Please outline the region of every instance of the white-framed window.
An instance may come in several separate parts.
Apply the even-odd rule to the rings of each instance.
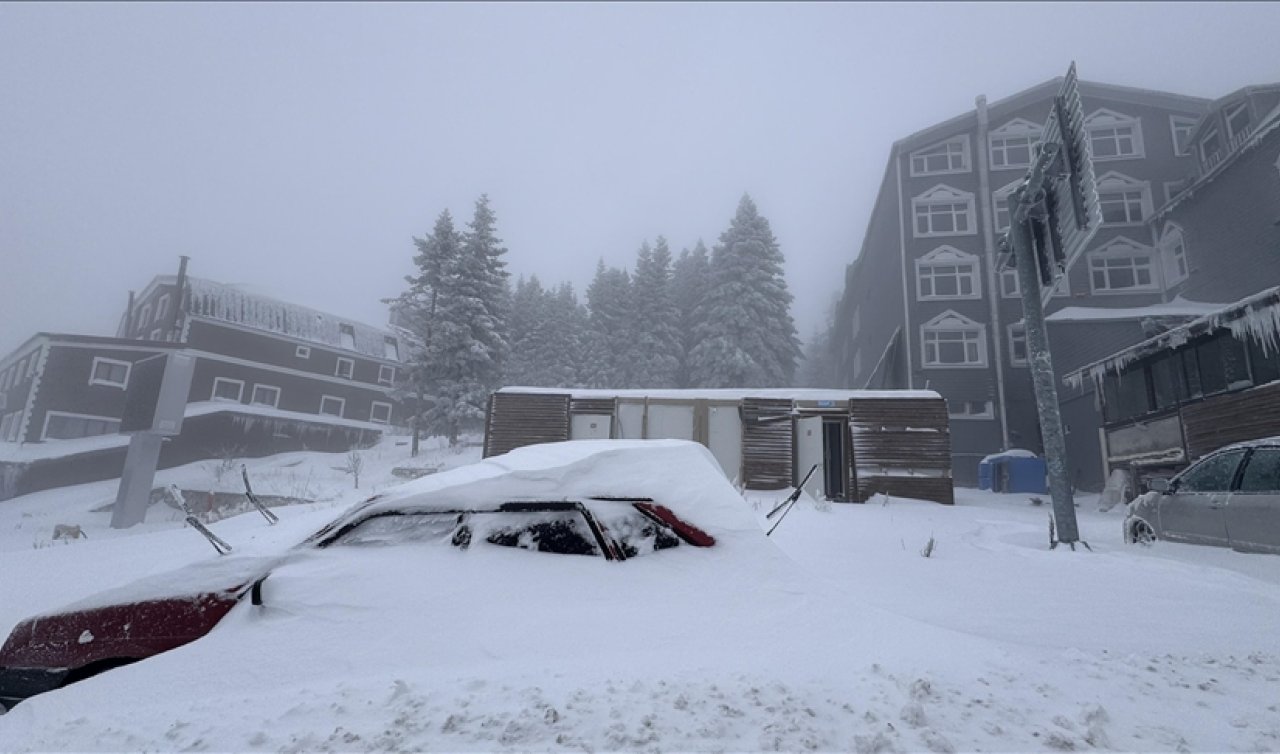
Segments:
[[[1118,237],[1103,247],[1088,254],[1088,263],[1092,293],[1133,292],[1157,291],[1160,285],[1155,273],[1154,255],[1151,248],[1123,237]]]
[[[1145,157],[1139,118],[1101,108],[1085,118],[1084,125],[1089,137],[1092,156],[1095,161],[1103,161],[1117,159],[1140,158]]]
[[[915,176],[969,172],[970,168],[969,138],[965,135],[952,138],[940,143],[912,152],[910,156],[910,175]]]
[[[1103,224],[1110,225],[1141,225],[1151,211],[1149,183],[1112,171],[1097,178],[1097,189]]]
[[[55,411],[47,411],[41,435],[41,440],[57,440],[72,439],[118,433],[121,422],[116,418]]]
[[[940,184],[912,199],[913,223],[913,233],[915,237],[970,235],[976,233],[976,226],[973,194]]]
[[[159,327],[151,331],[149,338],[154,341],[162,340],[162,331]]]
[[[941,246],[916,260],[917,286],[917,296],[919,300],[962,299],[981,298],[981,288],[978,257],[961,251],[951,246]]]
[[[311,354],[311,350],[309,346],[299,345],[295,349],[295,356],[298,358],[308,359]]]
[[[989,419],[994,418],[993,402],[978,400],[947,400],[949,419]]]
[[[389,336],[384,336],[384,357],[393,360],[399,360],[399,355],[398,342],[396,338]]]
[[[320,414],[336,416],[342,418],[345,407],[345,399],[327,395],[323,395],[320,404]]]
[[[89,385],[102,385],[124,389],[127,387],[132,364],[130,362],[101,357],[94,357],[91,368]]]
[[[1188,116],[1170,115],[1170,125],[1175,155],[1184,156],[1191,153],[1190,146],[1192,133],[1198,122],[1197,118]]]
[[[371,408],[370,421],[376,423],[389,424],[392,413],[392,404],[386,402],[372,401]]]
[[[952,311],[947,311],[921,326],[922,365],[927,368],[958,367],[985,367],[987,363],[986,329],[983,325]]]
[[[1016,298],[1021,296],[1020,278],[1016,269],[1007,269],[1002,271],[1000,276],[1001,294],[1003,298]],[[1062,297],[1070,295],[1069,274],[1062,274],[1054,285],[1052,297]]]
[[[1008,325],[1007,331],[1008,348],[1010,363],[1014,366],[1028,366],[1028,355],[1025,325],[1022,321]]]
[[[1043,134],[1043,127],[1033,122],[1017,118],[989,132],[989,145],[990,165],[992,169],[1025,168],[1031,166],[1034,144]]]
[[[165,293],[160,296],[157,303],[156,312],[156,317],[157,321],[161,321],[166,317],[169,312],[169,307],[171,299],[169,294]]]
[[[281,392],[280,387],[261,384],[255,384],[253,387],[249,404],[268,406],[275,408],[278,407]]]
[[[244,381],[221,377],[215,377],[211,396],[211,400],[231,401],[240,402],[243,395]]]
[[[1020,178],[992,192],[993,213],[996,233],[1001,233],[1008,230],[1011,224],[1011,214],[1008,201],[1010,196],[1014,194],[1024,180]]]
[[[143,306],[141,310],[137,325],[140,329],[145,325],[149,324],[151,316],[151,305],[148,303]]]
[[[1180,226],[1169,222],[1165,227],[1159,243],[1160,253],[1164,269],[1166,287],[1184,281],[1189,275],[1189,267],[1184,234]]]
[[[388,365],[379,365],[379,371],[378,380],[379,384],[390,385],[394,385],[395,375],[395,367]]]
[[[1210,169],[1218,163],[1224,156],[1224,143],[1217,127],[1210,127],[1201,138],[1199,143],[1200,147],[1201,161],[1205,169]]]
[[[41,354],[40,349],[38,349],[30,354],[30,360],[27,367],[26,378],[31,379],[35,374]]]
[[[354,360],[348,358],[338,357],[336,367],[335,376],[347,379],[353,379]]]
[[[343,323],[339,325],[340,343],[341,347],[348,350],[355,350],[355,337],[353,325]]]
[[[1227,108],[1224,112],[1224,117],[1226,122],[1228,138],[1234,142],[1237,138],[1241,138],[1248,133],[1251,122],[1251,117],[1248,101],[1243,101]]]

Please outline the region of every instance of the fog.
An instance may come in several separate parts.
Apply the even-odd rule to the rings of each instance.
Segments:
[[[742,193],[750,193],[780,240],[801,337],[819,325],[858,249],[893,141],[971,108],[979,93],[995,100],[1062,74],[1075,59],[1082,79],[1216,98],[1246,85],[1280,80],[1280,4],[702,4],[58,5],[0,4],[0,356],[38,331],[113,335],[128,295],[190,255],[191,275],[250,284],[283,298],[378,325],[387,321],[381,298],[397,295],[411,266],[413,235],[425,235],[443,208],[464,222],[481,192],[490,195],[512,274],[571,281],[582,294],[598,263],[632,266],[639,244],[663,234],[676,252],[702,238],[710,246],[727,226]]]

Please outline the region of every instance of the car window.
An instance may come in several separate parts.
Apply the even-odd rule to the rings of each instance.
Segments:
[[[1280,448],[1260,448],[1254,450],[1243,472],[1240,490],[1246,492],[1280,492]]]
[[[467,525],[472,529],[470,536],[472,542],[483,541],[494,545],[562,554],[593,555],[601,554],[593,532],[580,512],[555,511],[551,512],[511,512],[475,514],[468,517]]]
[[[611,537],[620,547],[624,558],[629,558],[679,546],[681,541],[670,528],[651,519],[633,508],[610,512],[592,511],[605,531],[606,536]]]
[[[403,544],[418,542],[435,542],[451,540],[459,526],[459,514],[411,514],[387,513],[373,516],[360,522],[335,538],[330,544],[370,546]]]
[[[1192,467],[1178,479],[1177,492],[1220,492],[1229,490],[1240,460],[1244,454],[1245,450],[1237,450],[1218,454],[1204,460]]]

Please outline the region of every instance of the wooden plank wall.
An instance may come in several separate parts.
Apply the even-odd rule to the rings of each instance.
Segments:
[[[771,490],[787,488],[793,485],[794,422],[789,416],[793,405],[790,399],[743,398],[741,406],[742,416],[742,448],[743,482],[748,489]]]
[[[949,504],[954,503],[949,422],[945,401],[940,398],[866,398],[850,400],[850,424],[856,468],[857,498],[861,503],[881,491],[894,496],[929,500]]]
[[[1270,383],[1258,387],[1215,397],[1184,406],[1181,410],[1188,462],[1227,444],[1280,435],[1280,383]]]
[[[484,446],[484,457],[502,454],[519,447],[540,443],[568,440],[570,431],[570,398],[569,394],[513,393],[496,392],[491,394],[487,413]]]

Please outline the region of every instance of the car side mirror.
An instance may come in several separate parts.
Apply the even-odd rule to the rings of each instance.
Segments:
[[[1171,492],[1173,487],[1169,479],[1161,478],[1153,478],[1146,483],[1149,490],[1157,492],[1161,494],[1167,494]]]

